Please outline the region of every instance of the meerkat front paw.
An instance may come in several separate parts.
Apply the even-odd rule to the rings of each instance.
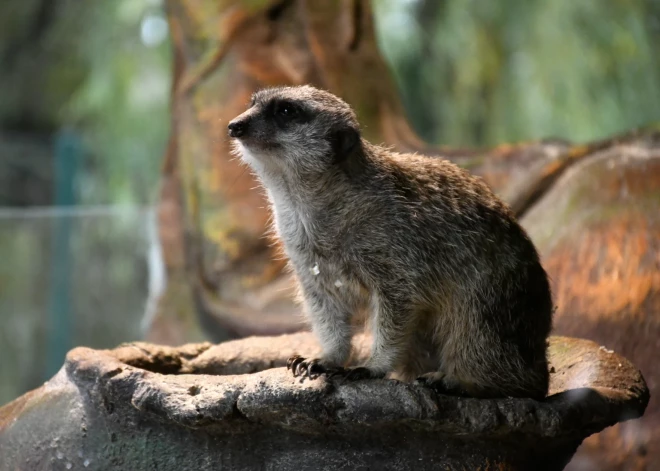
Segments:
[[[318,358],[308,359],[295,354],[287,360],[287,370],[291,370],[294,377],[307,377],[311,379],[315,379],[324,374],[327,378],[339,378],[350,381],[365,379],[380,379],[386,376],[384,373],[379,373],[366,367],[351,367],[347,368],[327,365],[323,360]]]
[[[323,360],[319,358],[308,359],[295,354],[287,360],[287,370],[291,370],[294,377],[302,376],[303,377],[307,377],[311,379],[317,379],[321,374],[330,375],[339,373],[343,368],[335,367],[325,364]]]

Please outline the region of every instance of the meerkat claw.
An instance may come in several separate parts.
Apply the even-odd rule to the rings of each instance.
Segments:
[[[313,372],[314,367],[317,366],[318,360],[314,359],[308,362],[305,370],[306,376],[310,378],[311,379],[315,379],[318,375],[318,373]]]
[[[287,370],[291,370],[294,377],[303,376],[311,379],[315,379],[320,375],[326,372],[326,368],[320,363],[321,360],[317,358],[309,360],[299,355],[294,355],[287,360]]]
[[[298,376],[298,374],[297,369],[300,364],[305,361],[305,359],[299,355],[295,355],[291,357],[290,357],[287,362],[287,370],[291,370],[294,376]]]
[[[307,376],[311,379],[315,379],[322,374],[326,373],[327,370],[326,367],[321,364],[319,359],[313,359],[308,361],[306,370]]]
[[[320,358],[307,359],[299,355],[294,355],[289,358],[286,365],[287,369],[291,371],[294,377],[305,377],[311,379],[316,379],[324,374],[329,379],[335,377],[344,377],[352,380],[373,377],[372,373],[367,368],[355,368],[331,367],[325,366]],[[356,372],[353,370],[359,370]]]
[[[305,358],[301,358],[299,362],[297,362],[294,366],[294,376],[303,376],[306,371],[307,361]]]

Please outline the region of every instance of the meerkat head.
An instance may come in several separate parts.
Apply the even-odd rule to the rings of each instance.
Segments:
[[[259,173],[284,173],[292,175],[306,175],[325,172],[355,153],[361,145],[359,126],[355,114],[348,104],[331,93],[307,86],[264,89],[255,93],[248,109],[228,124],[229,137],[235,138],[234,150]]]

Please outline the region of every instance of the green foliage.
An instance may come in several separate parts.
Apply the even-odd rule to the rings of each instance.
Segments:
[[[392,67],[413,124],[427,140],[452,145],[491,144],[547,137],[560,137],[580,141],[599,138],[660,119],[660,3],[656,0],[502,0],[495,2],[468,0],[375,0],[379,38],[385,55]]]
[[[155,46],[147,46],[140,37],[146,16],[164,22],[163,12],[150,0],[115,0],[111,2],[97,2],[87,21],[86,27],[78,47],[89,72],[86,81],[73,97],[65,111],[65,119],[84,131],[87,148],[91,151],[89,172],[80,189],[83,203],[153,203],[156,198],[157,183],[169,127],[170,49],[168,42],[164,41]]]

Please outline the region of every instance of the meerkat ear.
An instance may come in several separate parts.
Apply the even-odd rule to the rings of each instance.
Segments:
[[[345,161],[358,147],[360,142],[360,136],[358,130],[351,128],[343,128],[343,129],[336,131],[331,138],[334,157],[335,162],[338,163]]]

